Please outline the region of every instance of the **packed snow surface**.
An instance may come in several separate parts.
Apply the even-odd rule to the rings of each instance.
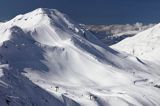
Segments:
[[[118,52],[108,47],[99,40],[91,33],[87,31],[69,18],[68,16],[54,9],[44,9],[40,8],[24,15],[20,15],[7,22],[0,24],[0,97],[0,104],[3,106],[118,106],[160,106],[160,91],[159,87],[160,77],[159,65],[152,62],[142,60],[129,54]]]
[[[160,42],[160,34],[159,36],[160,30],[160,24],[155,25],[154,27],[150,28],[149,29],[142,32],[132,37],[126,39],[120,42],[119,43],[112,46],[111,47],[121,51],[123,51],[138,57],[142,59],[147,60],[153,61],[157,63],[160,59],[159,60],[160,56],[159,54],[160,46],[159,48]]]

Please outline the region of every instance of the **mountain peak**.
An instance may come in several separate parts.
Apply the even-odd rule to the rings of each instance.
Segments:
[[[54,9],[43,8],[40,8],[36,9],[28,13],[41,14],[48,14],[49,15],[55,13],[60,13],[58,10]]]
[[[5,29],[6,27],[8,28],[14,26],[18,26],[22,28],[26,28],[31,27],[38,25],[42,23],[45,24],[50,23],[51,20],[54,20],[54,22],[59,21],[57,20],[63,21],[62,18],[63,20],[65,16],[64,15],[64,14],[55,9],[41,8],[37,8],[39,9],[36,9],[32,11],[25,14],[21,14],[17,16],[11,20],[7,22],[1,24],[2,23],[0,23]]]

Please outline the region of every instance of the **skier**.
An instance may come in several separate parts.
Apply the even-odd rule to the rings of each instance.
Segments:
[[[56,88],[55,86],[56,92],[60,89],[59,88],[57,85]]]

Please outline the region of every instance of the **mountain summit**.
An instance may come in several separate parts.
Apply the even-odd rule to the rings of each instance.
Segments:
[[[91,33],[72,20],[66,15],[54,9],[44,9],[40,8],[26,14],[17,16],[10,21],[0,24],[0,93],[1,91],[0,100],[1,105],[6,106],[10,105],[13,106],[78,106],[82,105],[85,106],[103,106],[107,105],[116,106],[117,104],[125,106],[132,104],[137,106],[146,105],[152,106],[156,105],[160,105],[159,101],[160,97],[159,95],[160,91],[156,86],[157,86],[160,73],[157,71],[160,67],[156,66],[155,70],[152,70],[151,63],[149,63],[131,55],[124,53],[120,53],[106,46]]]

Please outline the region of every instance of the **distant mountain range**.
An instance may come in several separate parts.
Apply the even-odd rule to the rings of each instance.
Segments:
[[[102,41],[106,44],[110,46],[111,45],[115,44],[124,39],[128,37],[131,37],[137,34],[138,33],[143,31],[149,28],[154,26],[156,24],[151,24],[145,25],[141,23],[134,23],[136,24],[132,24],[118,25],[119,24],[115,25],[85,25],[86,28],[94,34]],[[84,26],[83,24],[82,26]]]

